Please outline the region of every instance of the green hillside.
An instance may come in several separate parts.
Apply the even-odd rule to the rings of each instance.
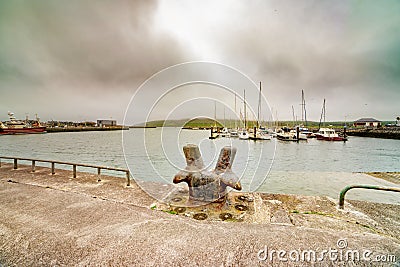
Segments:
[[[234,128],[235,126],[239,127],[243,127],[243,122],[239,121],[229,120],[225,120],[225,126],[223,119],[217,119],[216,124],[213,119],[207,118],[197,118],[195,119],[167,120],[166,121],[162,120],[152,121],[145,123],[146,127],[176,127],[199,128],[208,128],[212,126],[223,127]],[[277,122],[262,122],[261,125],[268,127],[276,127],[287,126],[292,127],[292,126],[301,124],[300,122],[286,121],[279,121]],[[337,122],[326,122],[325,125],[330,126],[331,125],[336,128],[340,128],[344,126],[346,122],[339,121]],[[310,121],[306,123],[308,128],[314,129],[319,127],[319,122]],[[251,128],[257,125],[255,121],[247,121],[247,127]],[[347,122],[348,127],[352,125],[352,122]]]

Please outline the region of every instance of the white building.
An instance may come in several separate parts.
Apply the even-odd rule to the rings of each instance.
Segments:
[[[362,118],[354,122],[354,126],[357,127],[381,127],[382,122],[373,118]]]

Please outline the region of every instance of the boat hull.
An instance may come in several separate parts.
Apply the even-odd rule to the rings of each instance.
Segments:
[[[317,135],[317,140],[330,141],[345,141],[346,139],[344,137],[338,136],[333,137],[325,136]]]
[[[286,135],[277,134],[276,137],[278,140],[285,141],[297,141],[297,140],[294,136]]]
[[[46,127],[42,126],[44,127],[39,127],[21,128],[4,128],[0,129],[0,135],[4,135],[23,134],[31,134],[42,133],[46,133]]]

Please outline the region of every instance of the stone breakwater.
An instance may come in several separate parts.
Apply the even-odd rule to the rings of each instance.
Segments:
[[[357,201],[346,201],[344,210],[337,209],[337,199],[294,195],[251,193],[230,193],[227,205],[215,204],[209,206],[185,207],[181,205],[187,196],[187,188],[154,183],[152,187],[146,186],[159,200],[151,199],[141,188],[142,183],[134,183],[128,187],[124,179],[109,176],[84,173],[78,173],[77,178],[72,178],[72,171],[60,170],[53,176],[48,168],[37,167],[35,174],[31,172],[31,166],[22,166],[14,171],[11,164],[2,164],[0,171],[0,248],[0,265],[87,266],[107,265],[112,266],[269,266],[308,266],[319,262],[322,266],[348,264],[345,258],[332,260],[328,257],[320,257],[321,250],[332,250],[338,253],[371,251],[369,259],[355,259],[356,264],[369,266],[376,256],[384,255],[395,263],[400,261],[400,206]],[[279,258],[275,251],[316,252],[320,260],[284,256]]]
[[[359,129],[351,129],[346,132],[350,136],[371,137],[375,138],[396,139],[400,139],[400,127],[388,127],[384,128],[375,128],[371,129],[367,128]]]

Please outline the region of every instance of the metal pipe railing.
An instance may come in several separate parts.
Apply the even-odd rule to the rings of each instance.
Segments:
[[[92,165],[86,164],[82,164],[67,162],[59,161],[45,160],[26,158],[14,157],[0,156],[0,168],[1,166],[1,159],[4,159],[13,160],[13,167],[14,169],[18,169],[18,160],[23,161],[31,161],[32,165],[32,172],[36,172],[36,162],[51,163],[51,174],[54,175],[55,173],[55,164],[67,165],[71,165],[73,168],[73,178],[77,178],[77,166],[81,167],[96,168],[97,168],[97,174],[101,176],[101,170],[107,170],[125,172],[126,174],[127,182],[127,186],[130,186],[130,173],[128,169],[117,168],[104,166]]]
[[[376,190],[387,191],[400,192],[400,188],[389,187],[385,187],[372,185],[348,185],[350,186],[346,186],[340,193],[339,200],[339,208],[342,209],[344,208],[344,201],[345,195],[349,190],[357,188],[360,189],[369,189]]]

